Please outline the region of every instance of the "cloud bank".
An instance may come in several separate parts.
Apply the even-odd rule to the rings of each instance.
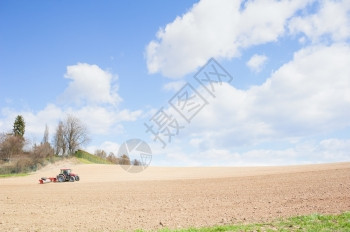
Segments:
[[[286,25],[289,19],[299,10],[306,6],[309,1],[299,0],[289,1],[285,0],[279,1],[270,0],[264,1],[247,1],[243,3],[239,1],[223,0],[202,0],[193,6],[191,10],[159,30],[156,35],[156,39],[148,43],[146,50],[146,56],[148,71],[151,73],[160,73],[164,76],[172,78],[180,78],[206,63],[211,57],[229,59],[239,55],[241,49],[257,45],[275,41],[286,32]]]

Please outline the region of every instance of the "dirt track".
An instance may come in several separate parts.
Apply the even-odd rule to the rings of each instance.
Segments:
[[[30,176],[16,178],[0,179],[0,231],[110,231],[142,229],[152,230],[164,227],[179,228],[194,226],[204,226],[240,222],[253,222],[270,220],[274,218],[313,213],[338,213],[350,210],[350,163],[340,163],[336,164],[278,167],[220,168],[166,168],[150,167],[141,173],[131,174],[124,171],[120,166],[104,165],[78,165],[70,164],[52,165]],[[81,181],[73,183],[54,183],[42,185],[37,184],[40,177],[45,176],[53,176],[57,173],[59,168],[65,166],[71,167],[81,176]]]

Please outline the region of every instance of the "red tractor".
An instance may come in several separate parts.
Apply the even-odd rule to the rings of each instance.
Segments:
[[[80,179],[78,175],[71,172],[71,169],[69,169],[63,168],[65,169],[60,169],[60,174],[57,175],[57,181],[60,182],[71,181],[69,182],[79,181]]]

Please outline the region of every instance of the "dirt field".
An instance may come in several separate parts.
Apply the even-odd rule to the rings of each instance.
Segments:
[[[350,163],[279,167],[214,168],[170,168],[150,167],[141,173],[131,174],[124,171],[120,166],[104,165],[77,165],[73,163],[49,165],[40,171],[29,176],[23,177],[0,179],[0,231],[110,231],[142,229],[151,230],[159,229],[163,227],[173,228],[196,227],[241,222],[254,222],[270,220],[274,218],[314,213],[338,213],[350,210]],[[39,185],[37,180],[43,176],[56,176],[60,167],[70,167],[81,176],[81,182],[67,183],[54,183]]]

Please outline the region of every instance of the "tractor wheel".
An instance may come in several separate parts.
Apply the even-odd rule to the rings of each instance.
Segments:
[[[58,182],[64,182],[65,180],[63,176],[61,175],[57,177]]]
[[[70,176],[70,177],[69,181],[72,182],[76,181],[75,180],[74,176]]]
[[[75,181],[79,181],[80,180],[79,176],[75,176]]]

